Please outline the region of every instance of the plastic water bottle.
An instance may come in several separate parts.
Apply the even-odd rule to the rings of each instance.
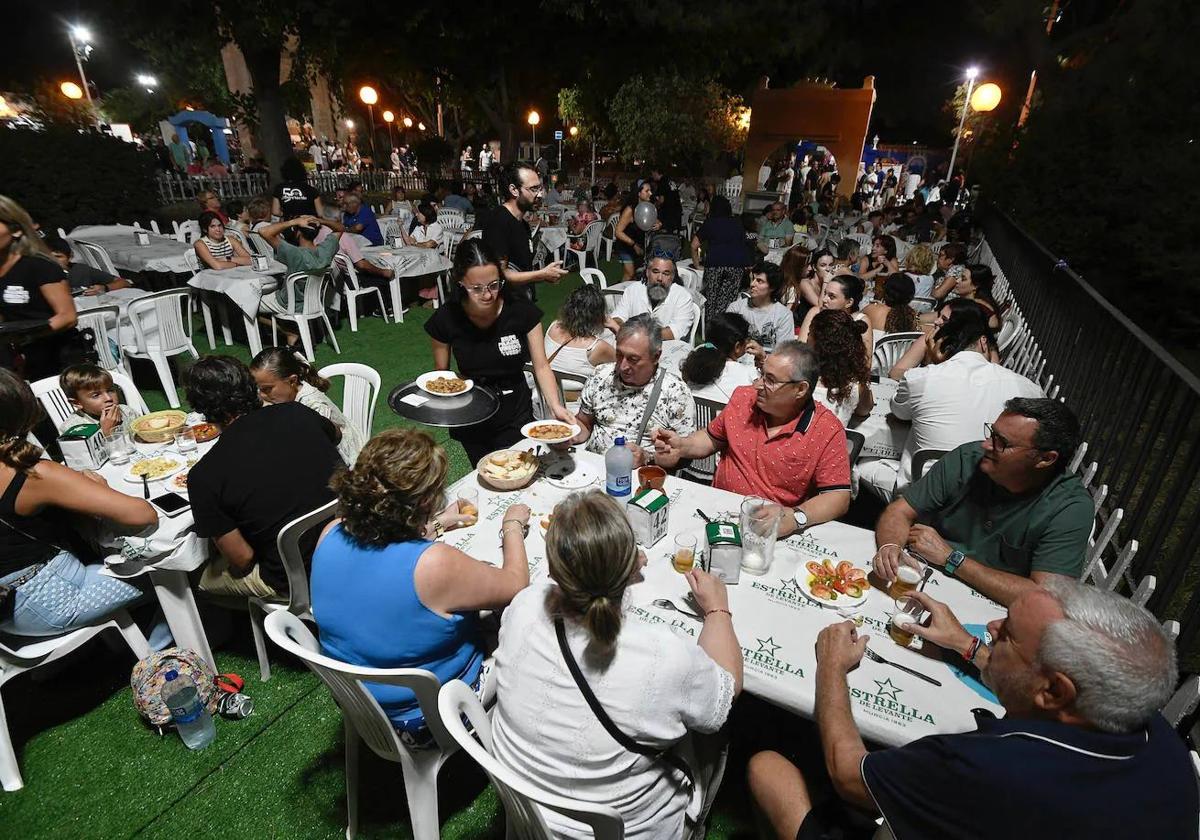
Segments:
[[[187,675],[181,675],[175,670],[169,670],[165,675],[165,682],[161,692],[162,700],[169,708],[182,740],[189,749],[202,749],[215,739],[215,725],[203,702],[193,681]]]
[[[606,476],[606,492],[611,496],[622,501],[628,501],[631,494],[631,475],[633,467],[633,452],[627,448],[624,436],[617,436],[612,447],[605,452]]]

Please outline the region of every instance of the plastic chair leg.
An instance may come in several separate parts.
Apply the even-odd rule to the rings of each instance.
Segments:
[[[325,326],[328,338],[334,348],[336,353],[340,355],[340,347],[337,340],[336,335],[333,329],[327,314],[322,312],[320,316]]]
[[[112,617],[117,626],[119,632],[134,655],[139,660],[147,656],[151,653],[148,641],[127,611],[122,610],[115,613]]]
[[[5,791],[10,792],[20,790],[24,785],[8,728],[2,696],[0,698],[0,783]]]
[[[380,314],[385,323],[388,323],[388,316],[382,292],[379,288],[375,287],[373,290],[378,299],[380,310]]]
[[[346,300],[348,309],[348,313],[352,332],[358,332],[358,310],[357,297],[351,294],[347,296]]]
[[[151,358],[159,377],[167,399],[171,408],[179,408],[180,404],[168,358],[162,354],[153,354]]]
[[[402,764],[404,772],[404,783],[412,830],[414,840],[437,840],[440,835],[437,781],[437,775],[444,757],[440,750],[426,750],[411,754],[411,760]]]
[[[248,609],[254,643],[260,670],[260,677],[262,682],[268,682],[271,676],[271,667],[265,639],[264,626],[264,612],[260,605],[252,601],[248,605]]]
[[[216,350],[216,345],[212,313],[210,304],[202,291],[199,298],[206,330],[206,335],[210,350]]]
[[[358,782],[360,738],[349,719],[343,714],[345,753],[346,798],[347,806],[347,823],[346,836],[347,840],[353,840],[357,833],[358,823]]]
[[[301,317],[296,320],[296,325],[300,335],[301,341],[307,360],[311,363],[315,362],[315,353],[312,340],[311,332],[308,321]]]

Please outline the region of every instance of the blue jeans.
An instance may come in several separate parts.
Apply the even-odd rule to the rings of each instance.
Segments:
[[[53,636],[103,620],[115,610],[126,607],[142,597],[141,590],[124,581],[101,574],[102,565],[84,565],[70,553],[64,551],[52,558],[35,577],[15,590],[12,616],[0,623],[0,631],[21,636]],[[0,584],[17,579],[26,573],[22,570],[0,579]]]

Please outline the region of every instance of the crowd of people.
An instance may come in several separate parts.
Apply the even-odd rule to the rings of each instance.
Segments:
[[[637,467],[653,463],[674,474],[717,455],[713,487],[775,504],[781,539],[847,516],[857,486],[880,499],[873,570],[886,584],[918,560],[1008,609],[984,645],[928,592],[913,595],[932,617],[912,631],[978,673],[1008,713],[970,733],[926,737],[902,747],[868,750],[852,718],[846,676],[863,657],[866,639],[851,621],[831,623],[816,639],[816,727],[831,792],[794,755],[804,744],[776,744],[749,759],[748,784],[765,827],[777,837],[870,837],[881,815],[897,837],[1112,836],[1116,825],[1156,838],[1194,833],[1199,805],[1186,749],[1158,712],[1178,680],[1173,643],[1145,608],[1080,582],[1094,519],[1093,499],[1066,466],[1081,441],[1079,423],[1068,407],[1000,363],[996,334],[1005,315],[988,268],[970,261],[970,228],[957,222],[955,209],[875,174],[871,199],[844,221],[872,243],[865,255],[829,234],[840,177],[824,166],[789,159],[763,179],[781,195],[760,214],[734,215],[729,200],[653,172],[622,195],[615,184],[569,195],[533,165],[492,166],[497,196],[478,211],[478,236],[458,243],[442,305],[425,322],[432,369],[456,371],[498,394],[499,410],[487,422],[450,431],[472,464],[519,440],[536,411],[580,427],[569,445],[602,454],[623,436]],[[697,567],[685,575],[704,623],[694,644],[662,627],[627,621],[628,595],[647,560],[619,503],[598,490],[574,493],[558,506],[545,534],[548,579],[531,585],[527,550],[530,509],[513,503],[498,522],[502,564],[481,563],[438,537],[478,520],[446,494],[449,454],[422,430],[393,428],[366,439],[324,394],[330,384],[287,347],[270,347],[245,364],[229,356],[205,356],[185,372],[186,403],[222,433],[187,478],[196,534],[215,547],[197,585],[212,594],[280,598],[289,585],[275,539],[284,523],[336,499],[337,516],[303,545],[322,651],[357,666],[427,669],[442,681],[461,679],[493,710],[494,753],[515,773],[547,789],[619,809],[629,838],[676,838],[700,824],[720,782],[721,755],[743,687],[743,658],[724,582]],[[0,632],[34,636],[64,632],[146,598],[136,584],[100,575],[96,549],[65,519],[81,512],[113,528],[151,529],[158,517],[149,503],[107,487],[101,478],[40,457],[41,411],[27,381],[55,374],[78,415],[111,430],[137,416],[120,401],[111,376],[81,356],[70,288],[109,287],[123,278],[67,277],[71,245],[43,237],[18,204],[0,196],[0,316],[44,324],[0,369],[0,593]],[[355,247],[384,241],[376,216],[356,188],[323,197],[294,158],[271,193],[234,210],[202,195],[196,258],[217,271],[250,262],[246,236],[260,236],[289,271],[321,276],[340,254],[369,283],[389,279]],[[573,289],[547,329],[536,289],[568,274],[560,263],[535,261],[530,220],[551,192],[608,221],[627,288],[611,306],[592,284]],[[846,431],[873,409],[872,374],[898,380],[890,410],[912,428],[901,457],[850,460]],[[618,729],[644,745],[689,745],[704,803],[696,814],[675,764],[625,749],[605,732],[565,669],[575,664]],[[401,686],[368,685],[404,742],[417,749],[433,741],[416,697]],[[437,208],[472,198],[450,188],[415,205],[405,244],[438,247]],[[680,279],[680,253],[650,245],[663,233],[682,239],[685,196],[695,226],[690,265],[703,275],[697,297]],[[872,370],[874,345],[900,332],[919,335],[889,370]],[[641,225],[635,211],[645,201],[657,206],[657,224]],[[575,824],[547,814],[555,836],[576,836]],[[698,425],[696,397],[724,406]],[[924,449],[945,452],[927,471],[913,465]],[[578,388],[559,391],[555,371],[576,377]],[[264,312],[277,312],[287,301],[265,295]],[[698,313],[705,319],[704,341],[692,344]]]

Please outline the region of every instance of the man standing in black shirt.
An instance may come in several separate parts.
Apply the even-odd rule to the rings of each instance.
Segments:
[[[567,272],[557,260],[538,270],[534,270],[529,227],[523,215],[533,209],[538,199],[544,192],[544,185],[536,170],[527,164],[518,163],[501,169],[499,185],[504,202],[485,216],[482,222],[483,240],[491,252],[501,263],[507,284],[524,287],[539,282],[557,283]],[[527,298],[533,296],[523,289]]]

